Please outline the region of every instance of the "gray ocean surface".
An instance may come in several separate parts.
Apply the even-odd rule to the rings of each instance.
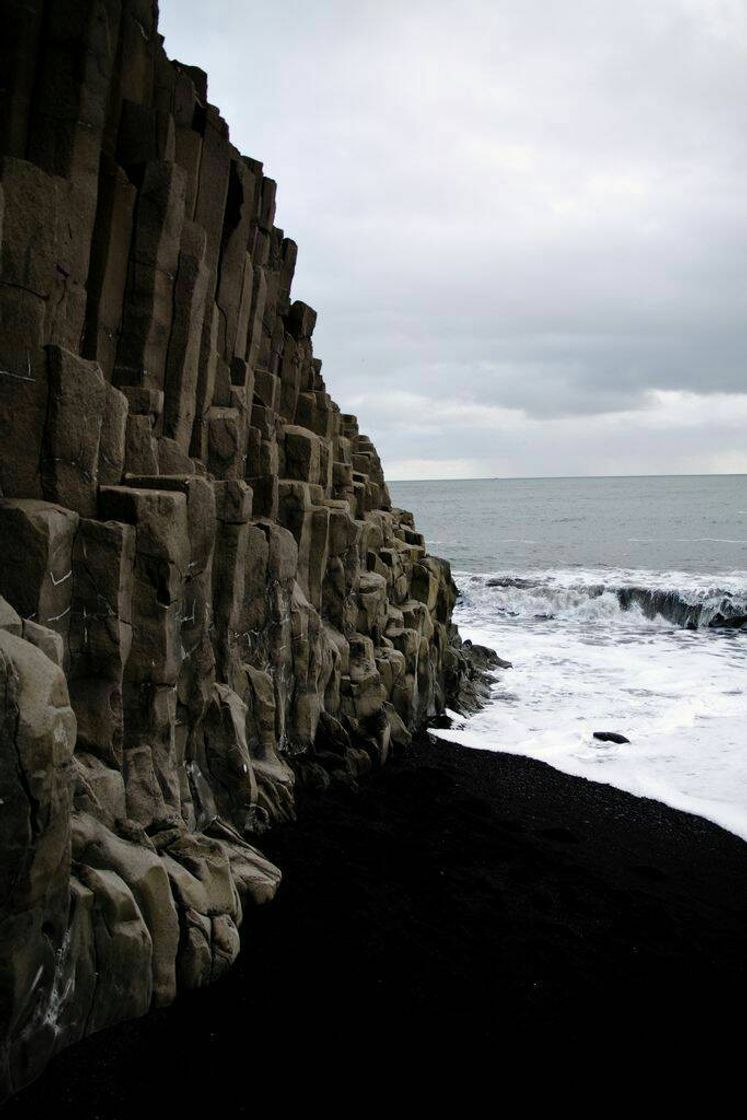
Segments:
[[[514,664],[511,670],[496,674],[488,707],[470,719],[456,718],[444,736],[467,745],[537,757],[564,771],[616,786],[707,817],[747,839],[747,475],[530,479],[390,483],[393,504],[411,510],[431,552],[449,559],[460,592],[455,617],[463,636],[490,646]],[[592,735],[598,731],[619,731],[631,740],[627,745],[600,744]]]
[[[455,569],[474,572],[510,569],[592,568],[670,570],[707,574],[747,568],[747,475],[502,479],[396,482],[389,484],[394,504],[412,510],[432,552],[448,558]]]

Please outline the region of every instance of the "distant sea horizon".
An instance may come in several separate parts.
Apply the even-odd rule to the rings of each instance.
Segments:
[[[530,481],[594,479],[643,478],[690,478],[713,477],[725,478],[738,477],[747,477],[747,472],[684,472],[660,473],[592,474],[525,476],[506,475],[461,477],[457,478],[401,479],[387,477],[387,483],[404,484],[415,483],[497,481]]]
[[[747,474],[677,474],[669,475],[602,475],[390,481],[393,504],[411,510],[431,552],[450,561],[459,594],[454,618],[463,637],[493,648],[514,667],[497,675],[488,707],[468,720],[454,715],[451,728],[438,734],[466,745],[538,758],[566,772],[594,779],[708,818],[747,840],[747,489]],[[594,731],[615,731],[631,741],[620,745],[598,742]]]

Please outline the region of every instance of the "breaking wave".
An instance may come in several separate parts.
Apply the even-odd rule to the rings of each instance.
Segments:
[[[652,621],[664,621],[686,630],[717,629],[739,630],[747,627],[747,586],[654,586],[627,581],[583,582],[560,581],[553,576],[525,578],[510,575],[489,577],[471,575],[458,581],[467,599],[476,593],[486,607],[503,617],[539,621],[574,620],[592,623],[634,612]]]

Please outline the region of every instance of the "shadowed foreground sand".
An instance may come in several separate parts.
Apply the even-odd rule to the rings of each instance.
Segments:
[[[344,1103],[349,1088],[376,1096],[400,1085],[430,1097],[446,1084],[505,1078],[530,1065],[537,1074],[542,1058],[574,1057],[579,1074],[590,1060],[631,1058],[664,1072],[692,1058],[727,1068],[740,1043],[732,1019],[741,1021],[747,988],[747,845],[710,823],[619,791],[558,773],[539,762],[424,740],[354,791],[343,787],[302,800],[298,825],[278,828],[264,845],[286,874],[277,902],[247,918],[243,952],[230,975],[208,989],[186,995],[172,1007],[87,1040],[55,1060],[43,1078],[7,1105],[7,1117],[46,1115],[108,1118],[131,1116],[146,1104],[178,1108],[186,1116],[203,1100],[227,1115],[250,1114],[265,1101]]]

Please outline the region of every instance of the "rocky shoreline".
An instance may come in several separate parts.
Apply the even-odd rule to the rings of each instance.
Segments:
[[[463,1093],[531,1068],[533,1079],[559,1057],[579,1076],[588,1069],[634,1057],[637,1070],[679,1068],[690,1058],[703,1070],[716,1061],[726,1071],[740,1048],[739,1022],[747,994],[747,844],[709,822],[609,787],[567,776],[533,760],[464,748],[425,736],[354,788],[340,784],[300,798],[298,822],[274,830],[265,844],[270,857],[284,867],[284,881],[273,906],[261,911],[244,934],[246,948],[229,974],[210,988],[186,994],[173,1006],[89,1039],[56,1059],[40,1080],[7,1104],[9,1119],[45,1114],[108,1120],[132,1115],[144,1097],[157,1106],[187,1109],[203,1099],[228,1115],[249,1115],[263,1100],[340,1103],[405,1090],[436,1098],[446,1085],[461,1085]],[[194,1069],[193,1079],[163,1073]]]

